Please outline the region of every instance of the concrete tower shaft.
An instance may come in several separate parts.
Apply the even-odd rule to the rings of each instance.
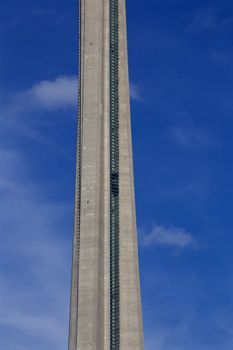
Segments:
[[[134,190],[131,135],[126,24],[125,0],[80,0],[80,23],[79,116],[76,180],[75,215],[70,319],[69,350],[143,350],[143,339],[138,261]]]

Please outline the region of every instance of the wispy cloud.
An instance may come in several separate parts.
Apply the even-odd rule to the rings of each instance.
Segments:
[[[57,11],[56,12],[56,8],[37,8],[39,9],[35,9],[32,13],[32,15],[40,17],[52,15],[55,15]]]
[[[14,19],[6,21],[1,21],[0,19],[0,33],[6,31],[11,30],[15,28],[19,22],[18,20]]]
[[[227,52],[215,51],[214,51],[210,54],[210,58],[216,63],[223,65],[223,64],[227,64],[231,62],[231,54]]]
[[[171,137],[176,143],[185,148],[194,150],[198,149],[202,149],[204,147],[208,147],[214,145],[216,142],[211,138],[210,134],[201,129],[189,127],[179,127],[178,126],[170,128],[169,132],[171,136]]]
[[[139,87],[135,84],[134,83],[130,83],[130,95],[132,99],[139,102],[143,100],[141,91]]]
[[[142,245],[142,246],[147,247],[155,245],[170,246],[181,248],[194,247],[196,244],[195,240],[191,233],[187,232],[185,229],[172,226],[167,227],[165,226],[158,225],[154,225],[150,232],[144,235],[141,241]]]
[[[67,237],[67,233],[72,236],[72,225],[68,220],[72,221],[72,206],[68,203],[53,203],[42,194],[47,192],[43,186],[37,185],[29,175],[27,170],[28,165],[21,151],[3,148],[0,144],[0,235],[1,239],[0,252],[0,324],[5,333],[0,333],[0,343],[5,350],[20,349],[65,349],[68,325],[68,311],[70,264],[70,257],[71,248]],[[19,347],[17,333],[25,334],[24,346]]]
[[[233,22],[233,18],[232,18],[227,15],[222,14],[220,13],[216,10],[212,8],[208,8],[206,9],[200,8],[192,14],[191,22],[190,23],[187,28],[187,30],[188,30],[199,33],[208,32],[230,28],[231,28]]]

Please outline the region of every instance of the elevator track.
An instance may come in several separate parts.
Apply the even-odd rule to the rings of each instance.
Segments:
[[[120,304],[119,281],[119,4],[119,0],[110,0],[110,350],[120,350]]]

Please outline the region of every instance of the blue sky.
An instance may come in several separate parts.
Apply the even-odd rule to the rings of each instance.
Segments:
[[[232,1],[180,0],[150,0],[144,1],[127,1],[133,140],[142,290],[142,295],[146,350],[231,350],[233,346],[233,275],[232,236],[233,218],[232,214],[233,196],[233,118],[233,66],[233,6]],[[61,350],[66,348],[67,341],[75,164],[77,48],[77,1],[7,0],[0,4],[0,197],[0,347],[5,350]]]

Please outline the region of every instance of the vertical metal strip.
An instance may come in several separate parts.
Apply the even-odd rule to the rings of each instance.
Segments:
[[[81,59],[81,44],[82,46],[81,37],[81,28],[82,24],[81,22],[82,0],[79,0],[79,8],[78,41],[79,41],[78,48],[78,62],[79,68],[78,75],[78,110],[77,133],[77,140],[76,169],[75,192],[75,199],[74,222],[73,252],[72,265],[72,282],[71,289],[70,312],[69,338],[68,347],[69,350],[77,350],[77,333],[78,311],[78,276],[79,264],[80,242],[80,218],[81,196],[81,126],[81,103],[81,72],[82,68]]]
[[[78,64],[79,66],[78,91],[78,139],[77,160],[77,184],[78,182],[77,189],[77,220],[78,242],[78,249],[77,253],[78,259],[78,264],[79,262],[80,238],[80,228],[81,206],[81,147],[82,141],[81,139],[82,135],[81,131],[82,125],[81,121],[82,117],[81,118],[82,110],[81,92],[82,90],[81,85],[82,81],[81,76],[82,78],[82,73],[81,52],[81,47],[82,43],[81,38],[81,14],[82,8],[81,1],[83,0],[79,0],[79,58],[78,56],[79,62]]]
[[[119,281],[119,5],[118,0],[110,0],[110,350],[120,350],[120,304]]]

